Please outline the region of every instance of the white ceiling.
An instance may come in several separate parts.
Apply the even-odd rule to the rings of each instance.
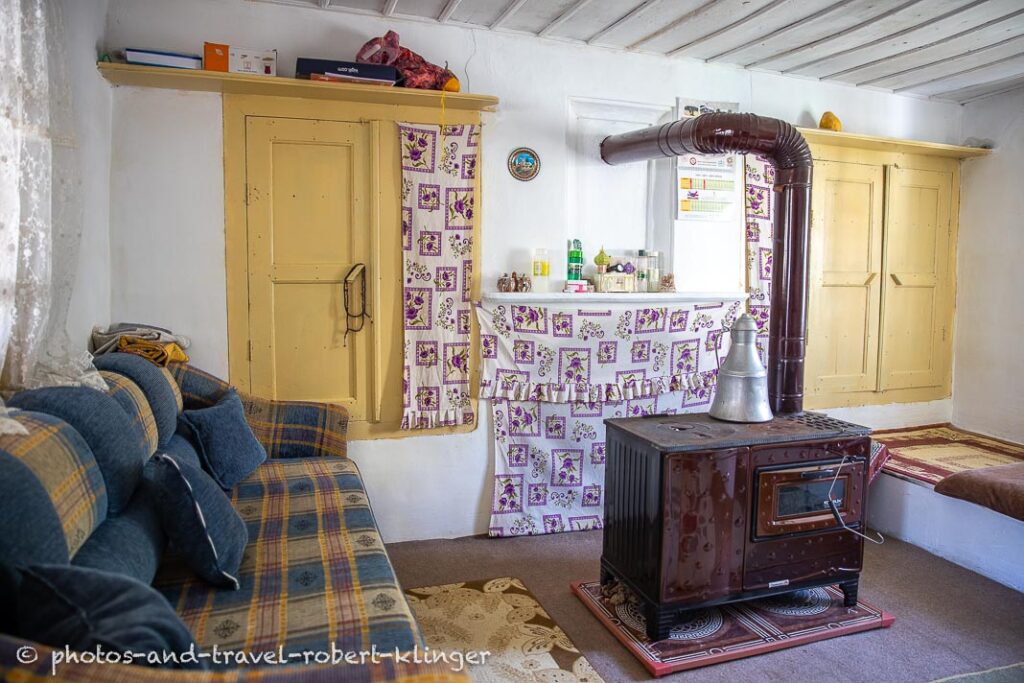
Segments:
[[[261,0],[271,2],[528,34],[544,38],[735,65],[747,68],[842,82],[869,88],[963,102],[1024,87],[1024,0]]]

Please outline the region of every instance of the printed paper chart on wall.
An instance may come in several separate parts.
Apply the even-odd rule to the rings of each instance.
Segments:
[[[710,155],[689,154],[678,157],[677,170],[677,220],[725,222],[736,220],[742,203],[742,179],[743,157],[739,155]]]

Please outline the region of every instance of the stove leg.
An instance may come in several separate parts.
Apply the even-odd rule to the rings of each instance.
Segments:
[[[859,578],[848,581],[844,581],[839,584],[844,596],[844,607],[855,607],[857,603],[859,582]]]
[[[644,609],[646,621],[646,634],[651,642],[656,642],[668,638],[672,627],[676,620],[676,612],[672,610],[659,609],[657,605],[647,604]]]

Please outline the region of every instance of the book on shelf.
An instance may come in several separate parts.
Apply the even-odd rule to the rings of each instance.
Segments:
[[[184,69],[201,70],[203,66],[203,59],[201,55],[135,48],[125,48],[125,61],[130,64]]]
[[[314,81],[339,83],[339,82],[390,87],[395,85],[395,81],[354,77],[337,74],[327,73],[329,74],[310,74],[308,79]]]
[[[387,86],[394,85],[398,79],[398,72],[394,67],[383,65],[320,59],[304,58],[298,58],[296,65],[296,78],[301,78],[313,80],[356,83]]]

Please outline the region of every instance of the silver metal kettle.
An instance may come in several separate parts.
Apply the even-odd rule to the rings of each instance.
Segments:
[[[725,421],[749,423],[770,421],[773,417],[768,398],[767,372],[759,357],[756,346],[757,324],[751,316],[745,313],[736,320],[730,330],[731,345],[727,357],[718,370],[717,388],[709,413],[711,417]]]

